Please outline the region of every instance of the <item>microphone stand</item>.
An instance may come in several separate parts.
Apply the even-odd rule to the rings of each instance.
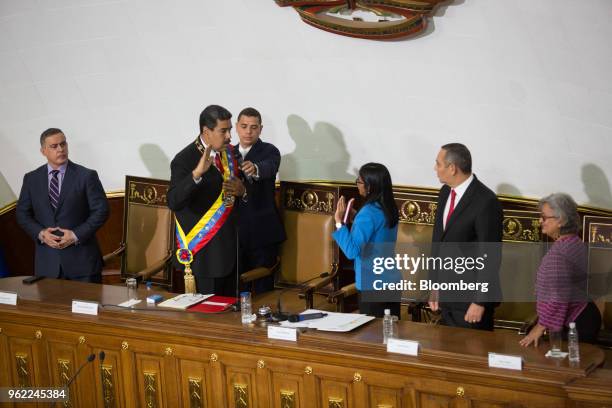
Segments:
[[[282,312],[282,308],[281,299],[283,294],[292,289],[295,289],[296,287],[287,287],[282,290],[279,294],[277,300],[277,310],[272,316],[272,320],[276,322],[287,320],[290,315]],[[331,274],[328,272],[324,272],[299,284],[297,288],[302,289],[306,283],[314,280],[319,278],[323,278],[328,276]]]
[[[94,361],[96,357],[97,356],[93,353],[88,356],[87,361],[81,364],[81,365],[75,373],[64,386],[66,389],[69,397],[70,393],[69,390],[70,386],[75,380],[83,368],[88,364]],[[55,402],[55,406],[57,406],[57,402],[59,402],[59,400]]]

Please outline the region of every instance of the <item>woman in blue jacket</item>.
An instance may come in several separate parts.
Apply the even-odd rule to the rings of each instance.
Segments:
[[[399,217],[398,209],[393,196],[391,177],[388,170],[384,165],[377,163],[367,163],[360,168],[358,177],[356,181],[360,196],[365,199],[365,203],[356,215],[351,229],[342,223],[346,208],[345,197],[340,197],[335,213],[336,229],[332,236],[348,259],[354,260],[355,278],[356,287],[359,292],[359,308],[361,313],[378,317],[382,317],[386,308],[392,309],[390,313],[399,317],[400,311],[401,292],[374,291],[372,284],[374,280],[381,280],[385,282],[397,281],[400,277],[395,270],[385,271],[381,274],[374,274],[372,261],[376,257],[394,257]]]

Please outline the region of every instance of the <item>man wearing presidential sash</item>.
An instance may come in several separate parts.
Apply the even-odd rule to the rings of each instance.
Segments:
[[[171,163],[171,179],[167,198],[169,208],[174,211],[176,223],[175,239],[176,245],[175,260],[185,266],[186,278],[186,292],[192,292],[197,289],[197,293],[235,296],[235,276],[237,241],[236,232],[237,217],[234,200],[246,200],[246,190],[239,176],[238,164],[230,146],[231,113],[223,107],[216,105],[210,105],[204,109],[199,118],[199,136],[175,156]],[[191,276],[191,272],[195,278],[195,287]]]

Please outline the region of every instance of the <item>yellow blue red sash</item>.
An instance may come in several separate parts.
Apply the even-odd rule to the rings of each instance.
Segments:
[[[186,234],[175,215],[177,250],[176,255],[179,262],[185,265],[189,266],[193,260],[193,256],[211,240],[223,225],[231,213],[233,206],[227,206],[223,199],[224,193],[223,188],[219,195],[213,204],[191,230]],[[231,144],[226,150],[220,153],[223,170],[223,181],[229,180],[232,176],[238,177],[238,166],[232,150]],[[205,151],[198,137],[196,141],[196,145],[201,152]]]

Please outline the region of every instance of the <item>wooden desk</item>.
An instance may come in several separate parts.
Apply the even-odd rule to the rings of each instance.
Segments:
[[[559,362],[544,358],[545,349],[523,349],[518,345],[519,335],[503,332],[487,333],[407,322],[400,322],[400,337],[419,341],[422,347],[418,358],[389,354],[382,344],[381,321],[377,320],[356,331],[346,334],[311,332],[302,333],[297,343],[268,340],[265,326],[241,326],[239,313],[208,315],[186,312],[127,311],[104,307],[97,316],[71,314],[71,299],[94,300],[106,304],[116,304],[126,299],[126,288],[47,279],[25,287],[18,277],[0,279],[0,290],[18,292],[18,306],[0,305],[0,357],[4,367],[0,372],[0,386],[45,386],[65,383],[90,353],[106,352],[103,363],[97,358],[83,370],[71,388],[71,404],[76,407],[377,407],[612,407],[612,372],[596,368],[603,360],[603,351],[588,345],[581,345],[582,362],[579,368],[570,368],[566,360]],[[524,355],[524,370],[519,372],[487,368],[488,351]]]

